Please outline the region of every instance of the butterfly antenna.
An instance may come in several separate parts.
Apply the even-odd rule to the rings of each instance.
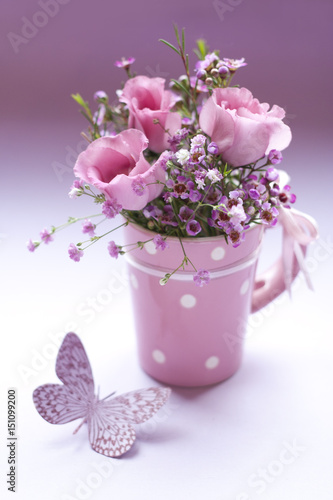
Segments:
[[[75,434],[79,431],[83,424],[87,422],[87,418],[85,418],[80,424],[73,432],[73,434]]]
[[[103,398],[102,401],[107,399],[111,397],[115,394],[116,394],[116,391],[114,391],[114,392]]]

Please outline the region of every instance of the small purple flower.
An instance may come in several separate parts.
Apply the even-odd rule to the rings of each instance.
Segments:
[[[139,176],[137,176],[137,178],[132,181],[131,185],[132,189],[138,197],[139,196],[143,196],[147,184],[143,178]]]
[[[207,150],[210,154],[215,155],[219,154],[219,149],[216,143],[214,142],[212,142],[208,145]]]
[[[220,60],[219,59],[215,52],[211,52],[211,53],[206,54],[205,58],[202,60],[197,61],[196,66],[196,70],[202,69],[206,69],[213,65],[215,62],[216,61]]]
[[[191,236],[195,236],[201,231],[201,227],[199,223],[199,222],[194,219],[187,221],[186,229],[187,233]]]
[[[227,233],[227,237],[229,242],[231,243],[234,248],[236,248],[241,244],[245,237],[244,232],[238,228],[237,229],[231,226],[231,227],[225,229]]]
[[[251,199],[256,200],[258,200],[260,198],[260,194],[257,189],[251,188],[248,192]]]
[[[106,217],[111,219],[118,215],[122,209],[122,206],[115,201],[117,200],[106,200],[102,205],[102,212]]]
[[[201,69],[198,69],[196,73],[196,77],[201,80],[205,80],[207,77],[207,71],[206,73],[205,69],[199,68]]]
[[[222,65],[218,67],[218,71],[221,78],[223,78],[223,79],[228,77],[230,73],[229,68],[224,64],[220,64]]]
[[[279,192],[278,197],[279,200],[282,205],[286,208],[290,208],[289,202],[290,203],[294,203],[296,200],[296,195],[292,193],[290,193],[291,188],[289,185],[285,185],[282,191]]]
[[[101,100],[108,99],[108,98],[107,94],[103,91],[99,91],[95,92],[94,97],[93,95],[95,101]]]
[[[170,178],[166,183],[167,187],[171,189],[172,189],[171,195],[175,198],[187,199],[189,196],[189,191],[190,189],[187,183],[192,181],[186,181],[186,177],[182,175],[178,175],[176,181],[171,180]]]
[[[235,59],[223,58],[223,64],[229,68],[230,72],[233,72],[240,68],[247,65],[244,58],[239,59]]]
[[[126,59],[127,58],[122,57],[120,61],[116,61],[114,64],[116,67],[121,68],[127,69],[135,62],[135,58],[134,57],[130,57]]]
[[[270,167],[266,170],[265,174],[265,178],[270,182],[272,182],[279,178],[279,173],[274,167]]]
[[[153,241],[155,245],[156,250],[160,250],[163,251],[167,248],[169,247],[169,246],[165,238],[164,238],[159,234],[158,234],[154,237]]]
[[[272,227],[276,225],[277,221],[277,218],[279,214],[278,210],[268,202],[264,202],[262,206],[260,212],[260,216],[261,218],[263,223],[268,225]]]
[[[169,137],[168,142],[172,151],[175,152],[177,151],[177,147],[186,137],[189,133],[189,130],[185,128],[183,128],[179,130],[171,137]]]
[[[187,163],[190,157],[190,154],[188,150],[184,149],[180,149],[179,151],[175,153],[178,163],[179,163],[183,166]]]
[[[46,244],[47,244],[53,241],[53,238],[52,233],[50,233],[47,229],[43,229],[40,233],[41,240]]]
[[[194,281],[197,286],[201,287],[208,284],[210,281],[210,275],[209,271],[203,269],[199,269],[193,278]]]
[[[205,136],[201,134],[196,134],[191,140],[191,152],[195,151],[198,148],[203,148],[206,142],[206,138]]]
[[[143,215],[148,219],[153,218],[155,219],[161,216],[163,212],[162,211],[162,210],[157,207],[153,205],[147,205],[143,210]]]
[[[83,257],[84,252],[78,248],[75,244],[71,243],[68,249],[68,252],[69,256],[73,261],[78,262],[80,261],[81,257]]]
[[[179,211],[179,217],[182,222],[187,222],[191,217],[194,211],[187,206],[186,207],[185,205],[181,207]]]
[[[206,171],[203,169],[199,169],[201,170],[197,170],[194,175],[195,175],[195,181],[197,185],[198,189],[202,189],[205,187],[205,183]]]
[[[82,225],[82,232],[89,235],[91,237],[93,237],[95,234],[95,230],[96,226],[88,219],[86,219]]]
[[[222,196],[222,192],[221,191],[218,187],[210,186],[209,187],[205,200],[206,202],[211,204],[212,205],[217,205],[220,201]]]
[[[102,104],[101,104],[98,109],[97,112],[94,113],[93,118],[94,123],[98,126],[98,127],[102,125],[106,112],[106,107]]]
[[[274,165],[277,164],[281,163],[283,157],[280,151],[276,150],[277,149],[273,149],[269,152],[268,157],[268,159],[270,163]]]
[[[194,77],[190,77],[190,84],[192,88],[195,88],[197,93],[204,93],[208,92],[208,88],[202,80],[197,78],[196,76],[192,76]],[[198,108],[197,107],[199,113],[199,106]],[[183,121],[184,125],[186,122]]]
[[[189,199],[191,202],[196,203],[201,200],[202,196],[199,191],[194,189],[190,189],[189,195]]]
[[[196,165],[202,163],[205,165],[206,165],[205,161],[204,161],[206,157],[206,153],[204,148],[199,146],[195,148],[191,148],[192,151],[191,152],[190,163]]]
[[[110,255],[112,257],[116,259],[118,258],[120,251],[121,247],[117,246],[114,241],[110,241],[107,248]]]
[[[243,206],[240,202],[238,205],[236,205],[232,206],[229,212],[230,219],[230,223],[234,225],[235,226],[243,222],[247,219]]]
[[[32,241],[31,239],[26,243],[27,247],[30,252],[34,252],[37,247],[38,247],[40,243],[38,242]]]
[[[73,183],[68,194],[70,198],[75,198],[82,194],[84,188],[84,184],[83,181],[76,179]]]
[[[212,168],[214,169],[209,169],[206,175],[206,179],[207,178],[211,181],[211,185],[212,184],[216,183],[222,180],[223,176],[216,168]]]

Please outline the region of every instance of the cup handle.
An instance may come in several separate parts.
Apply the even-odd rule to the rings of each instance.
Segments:
[[[256,277],[252,297],[252,307],[251,312],[253,313],[261,309],[272,301],[288,288],[290,292],[290,286],[298,274],[301,268],[304,273],[309,287],[312,288],[311,283],[304,261],[308,245],[318,237],[318,233],[316,221],[308,215],[293,209],[280,209],[280,215],[279,220],[283,227],[283,246],[282,255],[268,270]]]

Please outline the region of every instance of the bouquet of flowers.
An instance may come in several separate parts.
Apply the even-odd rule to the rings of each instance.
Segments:
[[[67,224],[40,232],[40,241],[28,241],[28,249],[33,252],[42,242],[48,244],[59,229],[81,221],[83,231],[88,239],[77,244],[71,243],[68,250],[70,258],[78,263],[87,248],[119,227],[134,223],[153,231],[152,239],[122,246],[111,240],[107,246],[110,256],[116,258],[153,240],[157,249],[161,251],[168,247],[168,237],[175,236],[182,242],[182,238],[197,238],[221,235],[233,248],[241,245],[251,224],[263,224],[270,227],[277,223],[281,207],[289,208],[296,198],[289,185],[281,185],[279,171],[274,167],[282,161],[281,151],[291,142],[291,130],[283,121],[285,113],[281,107],[259,102],[248,89],[233,85],[233,78],[239,68],[246,66],[244,59],[231,59],[221,56],[218,50],[210,51],[204,40],[198,40],[195,52],[198,59],[192,72],[185,49],[184,30],[175,29],[177,46],[161,40],[181,58],[186,72],[177,79],[172,79],[167,90],[164,78],[136,75],[131,71],[135,58],[122,59],[114,64],[126,72],[127,80],[117,92],[117,102],[111,104],[105,91],[95,92],[95,110],[78,94],[72,95],[89,123],[88,131],[82,134],[89,143],[86,150],[78,156],[74,169],[75,179],[68,196],[75,199],[86,194],[101,208],[100,213],[88,219],[69,217]],[[176,270],[189,265],[195,270],[194,281],[201,286],[209,282],[209,272],[197,267],[184,252],[184,258]],[[95,234],[100,224],[119,215],[123,217],[121,225],[102,234]],[[160,281],[165,284],[173,272]]]

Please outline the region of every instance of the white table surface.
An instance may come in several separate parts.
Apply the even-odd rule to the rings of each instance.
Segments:
[[[192,389],[174,388],[169,402],[152,420],[138,427],[138,438],[132,449],[122,459],[109,459],[95,453],[89,446],[86,428],[73,435],[77,422],[61,426],[50,425],[38,415],[32,402],[32,392],[39,384],[57,382],[54,368],[56,353],[62,337],[71,330],[80,335],[90,359],[96,384],[102,396],[115,390],[119,393],[158,384],[141,370],[137,361],[133,320],[124,262],[109,259],[104,243],[97,244],[78,265],[67,258],[67,245],[74,237],[63,231],[49,248],[39,248],[33,256],[25,249],[25,240],[36,237],[42,227],[63,222],[68,215],[89,213],[91,207],[85,202],[69,200],[65,197],[72,178],[68,175],[59,183],[50,165],[60,154],[53,141],[45,141],[42,152],[35,146],[30,148],[29,161],[24,154],[33,136],[32,129],[6,159],[6,187],[3,202],[5,216],[1,228],[1,314],[0,489],[2,499],[16,498],[20,500],[127,499],[161,500],[190,498],[194,500],[276,500],[329,500],[333,499],[332,456],[333,433],[332,426],[332,271],[333,265],[332,226],[326,215],[327,200],[318,194],[306,174],[312,170],[312,156],[300,157],[301,150],[294,149],[289,158],[293,165],[293,178],[300,200],[298,208],[312,213],[319,221],[321,238],[311,246],[308,262],[315,293],[308,290],[301,276],[296,281],[291,302],[286,294],[254,316],[245,342],[244,359],[240,370],[228,381],[210,388]],[[8,471],[6,441],[6,393],[11,386],[17,389],[17,493],[7,492],[4,476]],[[108,304],[101,304],[99,299],[114,278],[120,287]],[[274,238],[268,238],[262,266],[280,251]],[[100,310],[89,316],[81,315],[88,298],[97,298]],[[321,159],[327,169],[327,185],[331,187],[329,165],[329,141]],[[48,124],[40,133],[46,138],[54,129]],[[45,173],[35,167],[46,164]]]

